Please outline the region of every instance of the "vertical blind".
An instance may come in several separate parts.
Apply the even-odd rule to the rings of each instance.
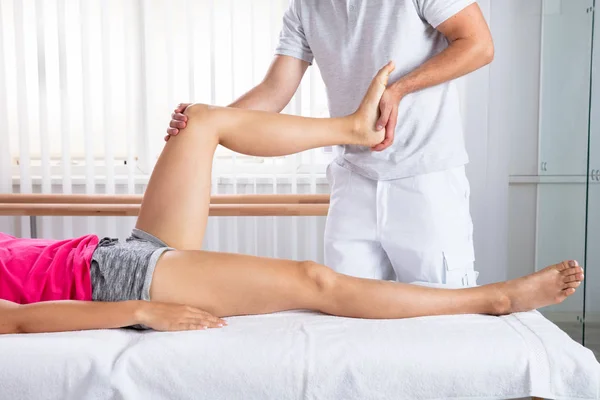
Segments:
[[[0,0],[0,91],[3,185],[7,185],[7,156],[13,168],[11,174],[19,179],[20,191],[31,191],[33,179],[41,181],[43,191],[49,191],[51,183],[59,181],[65,193],[69,193],[74,183],[83,181],[87,192],[93,192],[95,180],[106,181],[109,193],[119,180],[124,180],[132,191],[136,180],[149,173],[163,145],[162,138],[167,127],[170,113],[179,102],[201,102],[225,106],[260,81],[271,61],[288,0]],[[320,172],[330,156],[321,151],[274,159],[249,158],[219,149],[215,173],[238,178],[242,173],[287,174],[294,180],[297,172],[312,174]],[[311,68],[298,91],[284,112],[309,116],[327,116],[325,91],[317,69]]]

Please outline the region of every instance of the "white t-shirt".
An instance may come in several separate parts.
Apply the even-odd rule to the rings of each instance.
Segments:
[[[447,40],[435,27],[476,1],[474,0],[293,0],[286,13],[276,54],[295,57],[312,63],[314,58],[318,64],[326,86],[331,117],[344,116],[356,111],[375,73],[391,59],[397,66],[390,80],[391,84],[449,46]],[[383,152],[373,152],[368,148],[356,146],[340,146],[337,163],[369,178],[380,180],[396,179],[449,169],[466,164],[468,160],[464,142],[458,92],[454,84],[450,82],[408,95],[400,103],[394,144]]]

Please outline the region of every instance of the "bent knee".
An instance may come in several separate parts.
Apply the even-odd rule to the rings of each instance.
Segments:
[[[206,104],[199,103],[195,103],[190,105],[184,110],[183,114],[187,116],[189,117],[187,118],[205,118],[210,112],[210,106]]]
[[[212,134],[216,134],[216,130],[214,125],[212,116],[214,113],[214,107],[205,104],[195,103],[187,107],[183,113],[188,118],[186,128],[182,130],[181,134],[174,137],[186,137],[198,135],[205,137]]]
[[[198,103],[194,103],[189,106],[185,109],[183,113],[188,117],[188,125],[196,122],[200,122],[204,124],[208,122],[212,114],[213,114],[214,108],[206,104]]]
[[[337,282],[338,274],[330,268],[312,261],[301,261],[302,269],[314,290],[320,293],[327,293],[333,290]]]

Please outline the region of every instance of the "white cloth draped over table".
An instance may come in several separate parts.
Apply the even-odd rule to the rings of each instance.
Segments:
[[[288,312],[271,315],[229,318],[229,326],[222,329],[196,332],[165,333],[116,330],[30,335],[0,336],[0,399],[106,399],[110,398],[153,399],[463,399],[504,399],[534,396],[552,399],[599,399],[600,366],[591,352],[573,341],[557,327],[537,312],[523,313],[502,317],[475,315],[431,317],[402,320],[366,320],[339,318],[307,312]]]

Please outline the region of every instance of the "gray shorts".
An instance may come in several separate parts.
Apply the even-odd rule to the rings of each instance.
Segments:
[[[92,288],[92,301],[111,302],[134,300],[150,300],[150,287],[154,271],[158,260],[163,253],[173,249],[157,238],[141,230],[133,229],[131,236],[124,243],[117,239],[105,238],[101,240],[93,254],[90,268]]]

